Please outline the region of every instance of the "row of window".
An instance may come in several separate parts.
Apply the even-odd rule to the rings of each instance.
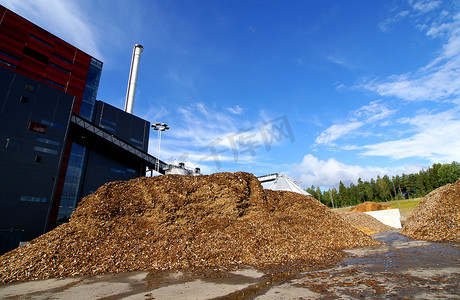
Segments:
[[[60,124],[52,122],[42,119],[40,123],[36,122],[30,121],[28,128],[30,130],[35,131],[41,133],[46,133],[47,129],[47,125],[48,126],[60,129],[64,129],[64,127]]]
[[[28,202],[34,202],[45,203],[47,202],[47,198],[43,197],[27,196],[21,196],[20,199],[21,201]]]
[[[122,170],[114,168],[110,168],[110,171],[115,173],[126,174],[126,172],[134,174],[136,174],[136,171],[132,169],[128,168],[125,170],[127,171],[123,170]]]

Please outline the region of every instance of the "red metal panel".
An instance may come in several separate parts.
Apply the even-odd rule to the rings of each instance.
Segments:
[[[77,99],[78,97],[77,102],[80,101],[83,95],[84,90],[79,87],[77,87],[73,85],[69,82],[69,83],[66,90],[67,93],[72,95],[76,97]]]
[[[13,59],[7,56],[3,55],[0,52],[0,59],[4,61],[5,61],[11,65],[16,66],[18,64],[18,60]]]
[[[0,50],[8,55],[12,56],[18,60],[22,57],[22,53],[23,45],[12,38],[3,34],[4,33],[0,33]],[[7,61],[14,60],[15,59],[9,58],[10,60]],[[17,60],[16,63],[14,64],[17,64]]]
[[[79,50],[76,52],[75,63],[79,63],[80,64],[86,69],[86,73],[88,72],[91,60],[91,56]],[[86,79],[86,76],[85,77]]]
[[[27,39],[27,35],[25,34],[3,26],[0,26],[0,32],[2,36],[1,40],[0,38],[0,43],[1,47],[9,48],[11,49],[17,45],[21,45],[17,48],[14,48],[14,51],[17,52],[22,53],[22,50],[25,43]]]
[[[71,63],[74,61],[74,57],[77,50],[78,49],[63,41],[57,38],[55,44],[53,48],[53,53],[67,60]]]
[[[51,52],[52,48],[43,44],[40,42],[30,37],[26,43],[26,46],[48,57],[48,59],[51,55]]]
[[[1,27],[5,28],[1,30],[7,30],[15,32],[26,37],[29,35],[31,28],[33,24],[25,19],[16,14],[11,11],[8,10],[6,13],[1,25]]]
[[[54,64],[70,72],[72,65],[71,64],[66,62],[61,59],[58,58],[53,55],[52,54],[49,60],[49,64],[50,63]]]
[[[49,44],[51,47],[54,46],[55,42],[55,36],[41,28],[35,25],[33,25],[30,32],[33,35],[44,42]]]
[[[69,74],[63,71],[52,66],[48,66],[46,70],[45,77],[46,78],[66,87],[69,79]]]
[[[88,71],[88,68],[76,62],[76,63],[73,64],[71,72],[71,80],[74,81],[75,79],[75,83],[80,82],[80,83],[83,88],[85,84]]]
[[[77,76],[72,72],[70,77],[69,80],[69,84],[70,84],[75,87],[80,89],[84,90],[85,86],[86,80],[81,78],[82,77]]]
[[[19,63],[18,67],[24,72],[29,72],[36,75],[41,77],[42,78],[45,72],[46,64],[40,62],[32,58],[30,58],[26,56],[24,56],[19,62]],[[27,75],[29,73],[22,73]],[[43,82],[43,79],[39,80]]]
[[[71,81],[69,81],[67,87],[66,92],[76,97],[76,103],[79,102],[81,102],[81,100],[83,96],[84,91],[84,87],[78,86],[80,85],[76,85]]]

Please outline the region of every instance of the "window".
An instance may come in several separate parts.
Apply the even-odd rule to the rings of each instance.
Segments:
[[[58,151],[56,150],[51,149],[43,147],[37,146],[35,146],[34,149],[35,151],[39,151],[45,153],[56,155],[58,154]]]
[[[31,92],[33,91],[34,87],[30,85],[25,85],[25,90]]]
[[[72,62],[68,60],[61,56],[54,53],[52,53],[53,56],[69,64],[72,64]]]
[[[50,63],[49,65],[54,67],[58,69],[67,73],[70,73],[70,71],[53,63]]]
[[[26,196],[21,196],[20,199],[21,201],[28,202],[39,202],[43,203],[47,202],[47,198],[43,197]]]
[[[53,46],[49,43],[38,37],[34,35],[30,35],[30,37],[49,47],[51,47]]]
[[[39,52],[28,47],[24,47],[23,53],[43,63],[47,64],[49,59],[47,56],[40,53]]]
[[[10,55],[10,54],[0,50],[0,54],[5,56],[13,60],[18,61],[19,61],[19,58],[15,57],[16,56]]]
[[[45,78],[44,79],[45,81],[54,85],[55,86],[56,86],[62,89],[65,89],[65,86],[49,79]]]
[[[132,169],[128,168],[125,170],[130,173],[136,174],[136,171]]]
[[[127,173],[123,170],[122,170],[114,168],[110,168],[110,171],[116,173],[123,174]]]
[[[40,137],[36,137],[38,138],[36,140],[40,142],[53,145],[58,146],[60,145],[60,143],[56,141]]]
[[[46,133],[47,126],[46,125],[34,122],[30,122],[29,125],[28,129],[34,131],[41,133]]]
[[[0,59],[0,63],[2,63],[9,67],[16,68],[16,66],[2,59]]]
[[[39,162],[37,163],[41,162],[41,158],[42,160],[41,156],[35,156],[35,162]]]
[[[63,129],[64,128],[63,125],[56,123],[54,123],[44,119],[42,119],[41,122],[41,124],[44,124],[52,127],[55,128]]]
[[[21,102],[26,103],[29,101],[28,97],[22,96],[21,95],[20,100]]]

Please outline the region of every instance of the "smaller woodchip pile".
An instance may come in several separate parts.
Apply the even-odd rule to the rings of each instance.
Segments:
[[[392,230],[395,230],[396,228],[384,224],[375,218],[369,215],[362,212],[336,212],[356,228],[360,230],[369,235]]]
[[[350,212],[365,212],[374,211],[391,209],[392,208],[388,206],[383,204],[367,201],[365,202],[360,204],[350,209]]]
[[[460,242],[460,178],[457,182],[440,187],[425,196],[411,215],[406,221],[399,234],[407,236],[414,239],[436,241],[449,241]]]
[[[84,198],[72,215],[69,222],[0,257],[0,282],[6,283],[16,281],[146,270],[190,269],[207,268],[233,268],[239,265],[249,265],[261,268],[282,265],[309,266],[322,263],[331,263],[343,257],[342,249],[380,244],[352,226],[313,197],[290,192],[264,190],[256,177],[251,174],[238,172],[198,176],[170,175],[107,183],[92,194]]]

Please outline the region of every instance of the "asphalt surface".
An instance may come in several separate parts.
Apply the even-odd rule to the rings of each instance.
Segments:
[[[446,243],[418,241],[399,235],[396,230],[373,235],[374,238],[386,244],[345,251],[350,255],[333,267],[321,270],[302,272],[283,270],[276,272],[269,272],[248,267],[233,271],[223,272],[216,270],[209,270],[198,273],[188,272],[168,272],[160,273],[138,272],[90,277],[81,277],[14,283],[0,286],[0,299],[7,299],[340,299],[460,299],[460,243]]]

